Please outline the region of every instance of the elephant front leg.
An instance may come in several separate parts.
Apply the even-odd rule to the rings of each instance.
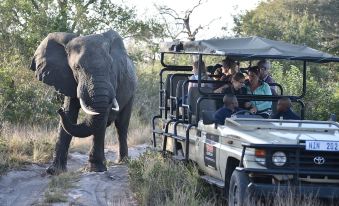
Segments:
[[[89,171],[98,172],[102,172],[107,171],[107,168],[105,164],[105,153],[104,155],[105,136],[107,121],[107,117],[105,117],[103,121],[101,120],[93,120],[96,122],[100,122],[102,123],[96,125],[94,134],[93,135],[93,141],[92,146],[89,157]]]
[[[131,98],[128,103],[119,114],[116,120],[115,121],[115,125],[117,129],[118,134],[119,148],[119,157],[117,160],[118,163],[123,161],[124,159],[128,157],[128,149],[127,138],[129,123],[131,115],[133,102],[133,98]]]
[[[67,133],[59,123],[57,142],[55,148],[53,160],[53,163],[48,167],[46,171],[47,173],[52,175],[56,175],[62,172],[67,171],[67,159],[69,146],[72,138],[72,136]],[[66,114],[73,123],[76,123],[80,107],[79,100],[76,98],[65,97],[63,106]]]

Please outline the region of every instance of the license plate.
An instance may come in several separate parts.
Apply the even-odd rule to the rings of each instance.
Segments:
[[[339,142],[335,141],[306,141],[306,150],[324,151],[339,151]]]

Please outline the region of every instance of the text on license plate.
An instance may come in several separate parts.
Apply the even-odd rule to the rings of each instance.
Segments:
[[[333,141],[306,141],[306,150],[310,150],[325,151],[339,151],[339,142]]]

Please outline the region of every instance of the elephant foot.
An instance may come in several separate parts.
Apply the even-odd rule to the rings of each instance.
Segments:
[[[51,165],[46,169],[46,173],[52,175],[58,175],[64,172],[67,172],[67,170],[66,166],[61,165],[57,165],[53,164]]]
[[[100,163],[89,163],[88,167],[88,171],[93,172],[102,172],[107,171],[107,167],[102,163],[98,164]]]

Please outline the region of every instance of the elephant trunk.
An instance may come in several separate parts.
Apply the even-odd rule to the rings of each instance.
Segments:
[[[84,121],[78,124],[74,124],[70,121],[63,108],[61,108],[57,111],[60,116],[61,120],[61,125],[67,133],[73,136],[80,137],[80,138],[87,137],[95,133],[96,131],[106,127],[107,123],[107,119],[112,103],[114,106],[114,101],[108,99],[107,97],[106,100],[96,104],[95,106],[91,107],[94,110],[90,112],[89,113],[89,109],[86,108],[82,102],[84,101],[80,99],[81,106],[86,113],[87,115]]]
[[[73,124],[69,119],[65,113],[64,109],[62,108],[61,108],[57,111],[60,116],[61,120],[61,125],[66,132],[72,136],[81,137],[79,138],[87,137],[93,134],[93,130],[88,123],[90,121],[85,121],[81,123],[77,124]]]

